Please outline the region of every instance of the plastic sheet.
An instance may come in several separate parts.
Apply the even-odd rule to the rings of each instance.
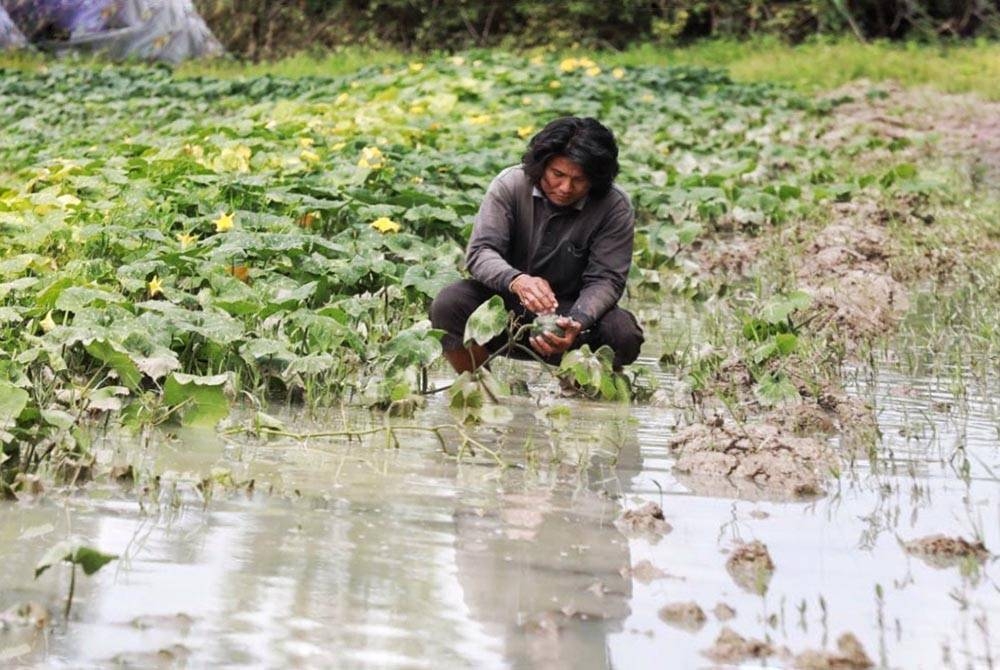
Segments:
[[[115,60],[131,59],[156,60],[176,63],[189,58],[223,54],[224,50],[189,0],[4,0],[2,4],[16,28],[33,44],[44,50],[56,51],[75,50],[100,53]]]

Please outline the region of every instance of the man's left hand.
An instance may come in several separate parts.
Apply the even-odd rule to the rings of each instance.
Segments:
[[[529,343],[534,350],[544,357],[548,357],[563,353],[572,346],[582,329],[582,325],[573,319],[565,316],[557,319],[556,324],[564,329],[564,335],[560,337],[549,331],[529,338]]]

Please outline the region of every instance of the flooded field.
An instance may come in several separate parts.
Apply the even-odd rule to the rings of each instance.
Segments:
[[[874,400],[882,437],[878,460],[860,459],[844,470],[826,495],[803,501],[734,498],[723,480],[713,486],[675,474],[668,440],[682,419],[677,410],[649,405],[623,406],[562,398],[543,378],[532,379],[535,398],[512,398],[513,422],[474,433],[519,467],[501,468],[484,453],[452,459],[433,435],[399,428],[400,448],[386,447],[385,438],[296,440],[198,432],[157,433],[146,442],[124,436],[108,437],[96,446],[100,463],[134,465],[136,482],[97,482],[78,494],[51,492],[8,505],[0,519],[2,548],[0,660],[8,667],[472,667],[736,667],[838,667],[935,668],[992,668],[998,653],[1000,608],[995,561],[906,552],[904,543],[938,534],[1000,547],[996,393],[972,393],[959,404],[939,380],[898,376],[888,366],[875,376],[858,374],[851,392]],[[70,573],[61,565],[33,580],[34,566],[47,547],[71,533],[120,558],[90,578],[79,576],[69,623],[60,620]],[[369,414],[304,416],[286,411],[279,417],[300,432],[366,427]],[[615,520],[649,502],[662,506],[663,521],[630,527]],[[434,397],[415,421],[424,426],[452,420],[444,398]],[[731,558],[759,542],[771,560],[748,573]],[[857,637],[862,655],[843,654],[836,642],[845,632]],[[677,382],[657,371],[663,390]]]

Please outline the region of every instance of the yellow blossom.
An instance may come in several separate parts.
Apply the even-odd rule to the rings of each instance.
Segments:
[[[358,162],[359,167],[375,170],[384,167],[385,162],[384,157],[380,149],[375,146],[370,146],[362,149],[360,158]]]
[[[307,149],[311,148],[314,144],[313,138],[309,137],[300,137],[298,141],[300,148]]]
[[[413,115],[421,115],[425,113],[426,109],[425,105],[419,104],[412,104],[409,108],[409,113]]]
[[[234,226],[234,214],[228,214],[224,212],[221,212],[219,217],[214,221],[217,232],[225,232],[231,230]]]
[[[54,329],[57,325],[52,317],[52,311],[50,310],[42,320],[40,323],[40,328],[41,326],[43,332],[49,332]]]
[[[580,61],[578,59],[570,57],[562,60],[559,65],[559,69],[563,72],[567,73],[572,72],[577,69],[580,65]]]
[[[533,104],[533,100],[532,98],[528,96],[524,96],[521,100],[522,105],[527,106],[531,105]]]
[[[617,67],[612,70],[612,77],[618,80],[623,79],[626,73],[623,67]]]
[[[588,68],[595,67],[596,63],[589,58],[585,57],[578,60],[580,67]]]
[[[308,163],[315,163],[320,161],[320,156],[314,152],[309,150],[303,150],[300,154],[300,159]]]
[[[343,149],[346,145],[346,143],[342,141],[334,144],[330,147],[331,151],[339,151]]]
[[[561,88],[561,82],[555,79],[550,81],[548,85],[550,89],[557,89]]]
[[[183,153],[197,159],[203,158],[204,154],[204,150],[202,146],[193,144],[185,144],[182,149]]]
[[[451,63],[456,66],[460,66],[464,65],[465,61],[464,57],[455,55],[450,59]]]
[[[410,62],[408,66],[410,73],[415,74],[420,72],[424,68],[424,64],[421,62]]]
[[[147,283],[147,287],[148,293],[150,297],[154,297],[162,293],[162,287],[163,285],[161,280],[158,276],[154,275],[152,279]]]
[[[594,65],[586,68],[585,73],[589,76],[595,76],[600,75],[602,71],[600,67]]]
[[[654,101],[655,99],[653,95],[649,93],[646,93],[641,96],[641,101],[646,103],[650,103]]]
[[[335,104],[342,104],[348,101],[351,97],[345,92],[341,92],[335,100]]]
[[[488,114],[481,114],[469,117],[468,122],[474,125],[484,125],[490,123],[492,117]]]
[[[517,134],[521,139],[525,139],[531,135],[534,130],[534,126],[530,125],[522,126],[517,128]]]
[[[542,65],[544,61],[543,57],[541,55],[537,55],[532,57],[529,61],[530,65],[538,66]]]
[[[380,217],[370,224],[370,226],[382,234],[398,232],[401,228],[400,224],[386,217]]]
[[[198,240],[198,236],[186,233],[180,233],[176,235],[176,238],[180,244],[182,251]]]
[[[414,175],[411,179],[411,183],[417,184],[421,184],[424,182],[424,178],[422,176],[418,175]]]

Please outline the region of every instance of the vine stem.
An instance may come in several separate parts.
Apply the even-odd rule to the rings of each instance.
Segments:
[[[290,438],[299,441],[305,441],[310,439],[336,437],[357,438],[386,432],[387,444],[392,440],[398,445],[397,431],[429,432],[433,433],[441,444],[443,450],[446,450],[446,443],[441,432],[445,430],[453,430],[462,438],[463,446],[458,453],[460,458],[466,444],[470,445],[487,454],[501,467],[508,466],[498,452],[473,437],[458,424],[449,423],[430,426],[407,425],[393,426],[388,424],[368,429],[306,432],[295,432],[277,428],[261,427],[258,432],[265,435]],[[228,435],[240,432],[253,432],[247,428],[234,428],[223,433]]]

